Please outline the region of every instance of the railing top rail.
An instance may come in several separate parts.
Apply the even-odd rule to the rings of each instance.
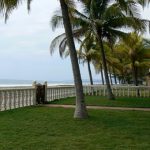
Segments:
[[[73,85],[61,85],[63,86],[60,85],[56,86],[58,85],[54,86],[47,86],[47,88],[69,88],[76,87]]]
[[[150,86],[135,86],[131,85],[127,86],[128,85],[124,86],[119,86],[113,85],[110,87],[121,88],[150,88]]]
[[[21,90],[31,90],[36,88],[32,86],[20,86],[18,87],[0,87],[0,91],[6,91]],[[112,88],[133,88],[137,89],[138,88],[142,88],[149,89],[150,87],[150,86],[145,86],[141,85],[143,86],[139,85],[141,86],[127,85],[111,85]],[[48,89],[52,89],[65,88],[73,88],[76,86],[72,85],[56,85],[52,86],[47,86]],[[97,84],[95,85],[83,85],[83,87],[93,87],[106,88],[106,85],[103,85]]]
[[[125,88],[131,88],[129,87],[134,88],[134,87],[137,88],[150,88],[150,86],[145,86],[141,85],[143,86],[139,85],[141,86],[128,85],[111,85],[112,89],[113,87],[118,88],[120,87]],[[106,87],[106,85],[82,85],[85,87]]]
[[[29,86],[31,87],[4,87],[0,88],[0,91],[7,91],[20,90],[32,90],[36,88]]]
[[[106,85],[100,85],[97,84],[93,85],[82,85],[85,87],[106,87]]]

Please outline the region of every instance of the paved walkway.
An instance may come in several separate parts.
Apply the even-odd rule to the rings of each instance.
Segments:
[[[121,110],[136,111],[150,111],[150,108],[135,108],[121,107],[113,107],[99,106],[87,106],[88,109],[92,109],[107,110]],[[75,105],[65,105],[51,104],[47,104],[43,106],[54,108],[75,108]]]

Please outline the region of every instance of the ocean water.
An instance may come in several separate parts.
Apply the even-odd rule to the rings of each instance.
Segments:
[[[0,87],[11,87],[26,86],[32,86],[32,83],[35,81],[29,80],[18,80],[4,79],[0,79]],[[55,85],[62,85],[66,83],[64,82],[59,82],[51,81],[53,82],[48,82],[48,85],[52,85],[50,86]],[[37,83],[44,84],[45,81],[36,81]]]
[[[31,80],[18,80],[4,79],[0,79],[0,87],[13,87],[28,86],[32,86],[33,81]],[[74,85],[74,82],[70,80],[66,81],[47,81],[48,82],[48,86],[52,86],[63,85]],[[89,80],[83,80],[83,84],[86,85],[90,84]],[[97,84],[101,84],[101,81],[97,80],[94,80],[94,83]],[[43,84],[45,81],[35,81],[38,83]]]

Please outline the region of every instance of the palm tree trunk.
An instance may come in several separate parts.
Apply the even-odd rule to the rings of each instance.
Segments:
[[[60,2],[62,13],[64,26],[66,35],[69,48],[70,52],[70,56],[71,60],[73,73],[75,85],[76,93],[76,105],[74,114],[74,118],[76,118],[83,119],[88,117],[88,115],[84,98],[83,88],[82,83],[81,76],[80,72],[79,67],[77,56],[77,55],[73,38],[72,29],[71,25],[68,11],[68,7],[65,1],[66,0],[60,0]]]
[[[121,84],[121,77],[119,77],[119,84]]]
[[[133,77],[134,85],[137,86],[138,86],[138,74],[137,67],[135,65],[134,61],[132,61],[132,69]],[[140,94],[139,89],[137,89],[137,95],[139,98]]]
[[[100,47],[102,58],[103,65],[105,78],[106,83],[107,87],[108,99],[113,100],[115,99],[114,94],[113,96],[112,90],[110,84],[108,73],[107,68],[106,59],[104,49],[103,42],[101,37],[102,36],[98,34],[97,36],[98,42],[99,40]]]
[[[117,80],[116,73],[114,67],[113,68],[113,72],[115,84],[117,84]]]
[[[133,77],[133,81],[135,86],[138,86],[137,75],[136,68],[134,64],[134,61],[132,61],[132,69]]]
[[[91,69],[90,65],[90,61],[88,60],[87,59],[88,69],[90,81],[90,84],[93,85],[93,81]]]
[[[102,67],[102,64],[100,64],[100,68],[101,76],[102,83],[104,86],[104,79]]]
[[[113,85],[112,76],[110,67],[108,65],[108,69],[110,81],[111,85]]]

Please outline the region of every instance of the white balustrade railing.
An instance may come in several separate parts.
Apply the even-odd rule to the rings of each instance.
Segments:
[[[0,88],[0,111],[2,111],[16,108],[28,106],[36,105],[36,87],[34,86],[30,87],[26,87],[14,88]],[[115,85],[111,86],[113,92],[116,97],[146,97],[150,98],[150,86],[126,86]],[[67,86],[46,86],[45,98],[47,102],[58,100],[69,97],[75,97],[76,94],[74,86],[70,86],[66,85]],[[107,89],[106,85],[85,85],[83,88],[85,95],[108,96],[107,95]]]
[[[150,98],[150,86],[123,86],[117,85],[113,85],[111,86],[113,94],[117,97],[143,97],[147,98],[146,97]],[[94,95],[103,96],[107,96],[107,86],[105,85],[87,85],[85,86],[84,87],[84,91],[85,95]]]
[[[76,95],[75,92],[75,87],[73,86],[49,86],[51,87],[47,87],[47,101],[52,101],[57,99],[58,100],[64,98],[70,97],[74,97]]]
[[[35,99],[35,89],[31,87],[32,88],[12,88],[0,89],[0,111],[1,111],[17,108],[28,106],[34,105],[36,104]]]
[[[115,96],[118,97],[150,97],[150,86],[128,86],[112,85],[112,90]],[[48,87],[47,90],[47,101],[52,101],[58,99],[58,100],[64,98],[70,97],[74,97],[76,95],[75,92],[75,87],[73,86],[57,86],[53,87]],[[105,85],[85,85],[83,88],[85,96],[86,95],[92,95],[103,96],[107,96],[107,86]]]

